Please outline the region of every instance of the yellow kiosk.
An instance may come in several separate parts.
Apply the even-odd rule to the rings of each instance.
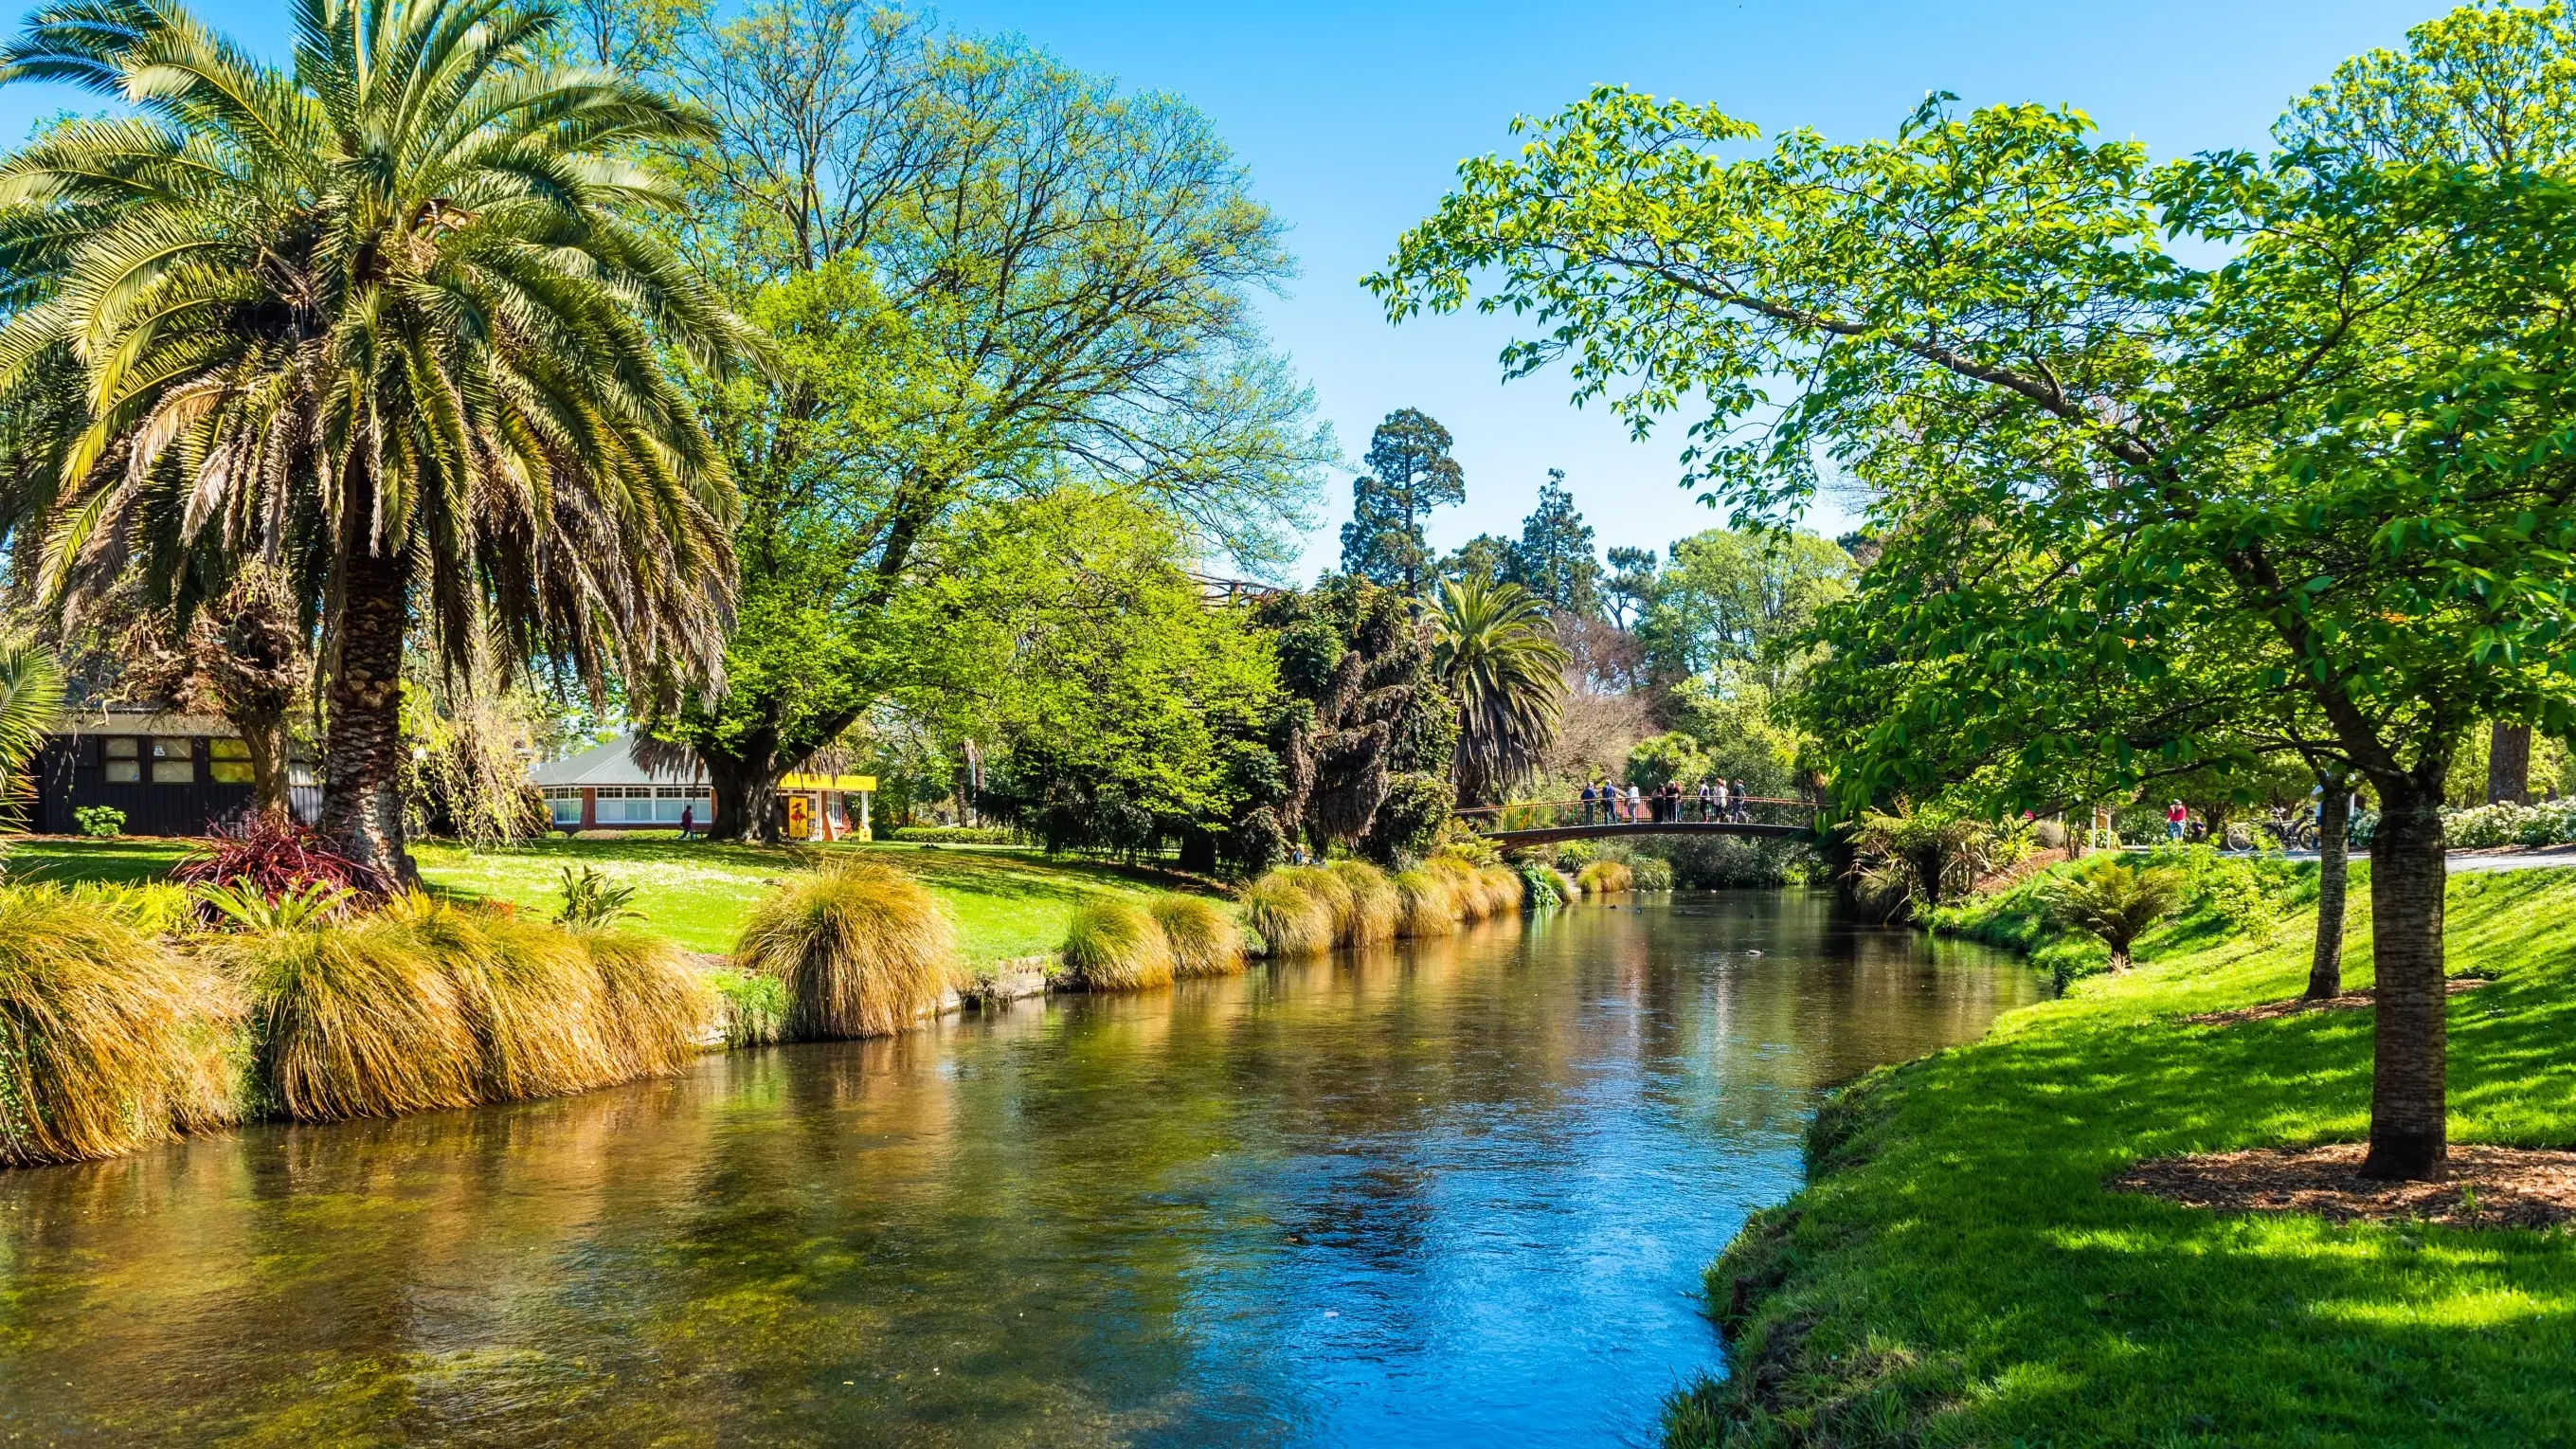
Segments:
[[[832,841],[844,839],[871,840],[870,801],[878,781],[871,775],[790,772],[779,783],[787,808],[786,834],[789,839]],[[855,819],[850,810],[850,801],[856,799]]]

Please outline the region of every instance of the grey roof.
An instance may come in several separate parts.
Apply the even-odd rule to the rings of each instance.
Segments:
[[[696,783],[704,778],[702,769],[647,771],[633,759],[633,750],[638,738],[630,734],[565,759],[536,764],[531,770],[532,782],[541,787],[579,787],[648,785]]]

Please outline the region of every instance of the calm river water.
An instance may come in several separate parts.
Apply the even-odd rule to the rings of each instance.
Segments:
[[[336,1127],[259,1127],[104,1165],[0,1173],[0,1440],[273,1444],[1532,1445],[1650,1444],[1662,1395],[1721,1359],[1696,1297],[1700,1271],[1749,1213],[1796,1188],[1799,1132],[1822,1086],[1979,1033],[1995,1013],[2037,994],[2029,971],[1966,948],[1840,921],[1821,896],[1699,894],[1483,928],[1460,938],[1138,996],[1039,1001],[902,1039],[710,1057],[685,1078],[542,1103]]]

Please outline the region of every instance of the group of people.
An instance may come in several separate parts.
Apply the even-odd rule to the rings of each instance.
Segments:
[[[1749,822],[1751,797],[1745,781],[1717,778],[1700,781],[1693,794],[1674,781],[1648,792],[1633,784],[1623,787],[1602,777],[1585,784],[1580,793],[1584,824],[1652,821],[1660,824],[1695,819],[1704,823]]]

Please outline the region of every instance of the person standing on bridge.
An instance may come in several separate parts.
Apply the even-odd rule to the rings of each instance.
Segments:
[[[1733,795],[1735,806],[1734,818],[1737,823],[1749,823],[1751,818],[1749,785],[1740,777],[1734,781]]]
[[[1713,784],[1714,805],[1715,813],[1712,819],[1722,820],[1728,818],[1730,809],[1730,783],[1723,777],[1718,777]]]
[[[1587,779],[1580,793],[1582,823],[1587,826],[1592,824],[1598,793],[1593,783]]]
[[[1714,806],[1715,796],[1711,782],[1705,777],[1700,781],[1696,792],[1699,810],[1699,818],[1704,824],[1715,820]]]
[[[1643,798],[1638,786],[1632,783],[1626,789],[1627,819],[1633,823],[1644,819],[1644,811]]]

